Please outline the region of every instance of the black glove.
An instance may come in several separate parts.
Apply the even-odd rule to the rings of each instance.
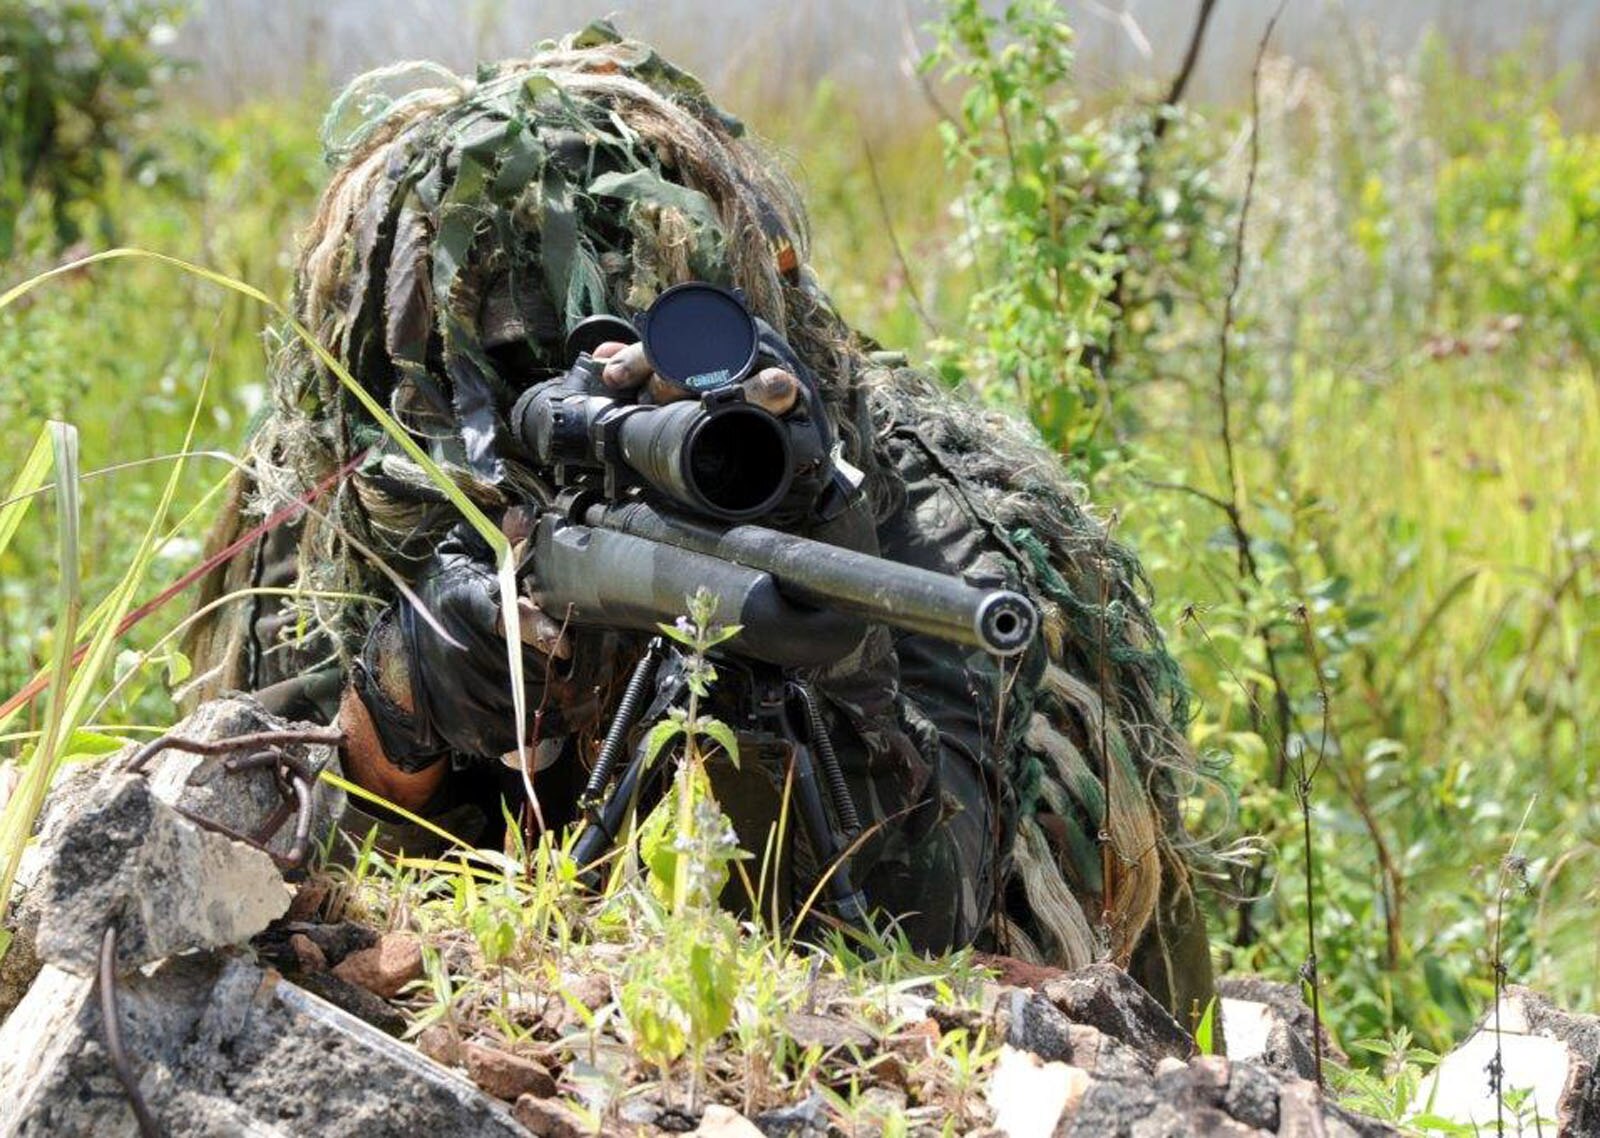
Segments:
[[[459,525],[440,543],[415,584],[415,594],[434,619],[458,644],[453,644],[406,599],[385,612],[369,634],[356,675],[357,689],[371,714],[387,757],[403,770],[420,770],[450,753],[492,758],[516,749],[517,738],[508,661],[500,617],[499,587],[489,548],[466,525]],[[530,716],[545,703],[547,677],[564,687],[572,684],[565,663],[523,646],[525,705]],[[541,721],[542,735],[564,734],[560,701],[552,699]]]

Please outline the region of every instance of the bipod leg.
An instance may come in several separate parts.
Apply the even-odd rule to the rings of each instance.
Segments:
[[[867,905],[865,897],[855,886],[849,868],[849,857],[829,821],[814,757],[809,747],[795,741],[793,745],[794,786],[803,824],[826,881],[825,889],[834,914],[859,929],[866,926]]]
[[[634,808],[642,791],[657,782],[669,764],[662,762],[647,764],[647,740],[641,740],[610,796],[598,804],[591,804],[586,810],[586,823],[573,848],[573,856],[580,869],[579,879],[590,889],[597,887],[599,874],[595,864],[615,846],[621,835],[627,816]]]

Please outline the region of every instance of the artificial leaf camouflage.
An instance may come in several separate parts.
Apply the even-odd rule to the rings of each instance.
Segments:
[[[1212,984],[1203,926],[1193,912],[1176,785],[1192,773],[1182,681],[1148,612],[1139,565],[1084,508],[1058,462],[1026,427],[956,400],[916,371],[879,365],[835,312],[806,266],[806,218],[789,181],[690,76],[600,23],[527,59],[485,67],[470,81],[431,66],[406,65],[357,80],[330,112],[327,139],[336,170],[303,244],[296,313],[486,510],[548,500],[549,487],[506,440],[501,417],[520,389],[566,366],[561,343],[574,322],[593,313],[635,314],[670,284],[697,279],[737,287],[816,375],[826,413],[849,461],[866,472],[868,539],[888,557],[951,573],[985,572],[1030,592],[1044,613],[1044,634],[1031,652],[1004,666],[932,639],[875,628],[851,659],[814,677],[866,829],[856,880],[925,948],[977,941],[1070,966],[1106,957],[1129,965],[1180,1012]],[[274,361],[272,409],[252,443],[249,489],[237,503],[234,530],[351,466],[327,508],[230,571],[229,584],[293,584],[371,595],[374,603],[318,601],[252,612],[244,624],[204,631],[222,683],[257,686],[309,673],[319,661],[340,672],[395,587],[369,563],[377,555],[412,573],[456,520],[453,509],[301,348],[288,341]],[[750,753],[718,783],[746,842],[762,841],[782,760]],[[796,852],[797,899],[814,872]],[[587,743],[572,739],[566,766],[579,767]],[[607,692],[596,692],[596,722],[604,722]]]

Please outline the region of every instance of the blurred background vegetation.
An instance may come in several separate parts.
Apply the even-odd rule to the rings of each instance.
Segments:
[[[1264,855],[1209,898],[1226,965],[1293,979],[1304,963],[1304,876],[1291,770],[1298,755],[1320,756],[1312,814],[1324,1011],[1344,1043],[1408,1028],[1427,1045],[1445,1045],[1482,1010],[1490,990],[1497,890],[1510,879],[1503,933],[1506,974],[1592,1009],[1598,977],[1596,752],[1600,394],[1600,147],[1593,85],[1580,81],[1600,34],[1588,4],[1294,4],[1258,75],[1259,119],[1251,114],[1251,67],[1271,4],[1222,3],[1182,101],[1162,106],[1194,24],[1196,3],[1067,5],[954,1],[939,7],[746,4],[683,44],[686,3],[621,8],[624,28],[673,49],[794,166],[810,196],[819,271],[854,324],[989,401],[1029,413],[1147,564],[1166,630],[1194,688],[1192,737],[1227,787],[1195,801],[1196,833],[1261,836]],[[458,66],[582,23],[578,5],[418,4],[411,22],[379,4],[0,1],[0,287],[116,242],[200,262],[286,301],[294,240],[324,176],[316,128],[331,91],[360,66],[427,52]],[[87,470],[81,554],[86,596],[109,590],[162,495],[163,463],[128,466],[178,450],[204,375],[211,378],[199,446],[236,450],[262,394],[264,311],[252,302],[156,264],[125,262],[71,272],[0,310],[0,488],[9,484],[47,417],[77,424]],[[34,513],[0,556],[0,697],[21,688],[50,657],[57,560],[47,512]],[[129,634],[119,665],[129,681],[101,718],[113,734],[169,723],[181,658],[137,655],[178,619],[164,613]],[[198,560],[204,525],[190,524],[162,547],[144,592],[153,594]],[[185,477],[172,518],[216,492],[227,463],[201,458]],[[31,711],[7,726],[0,752],[27,759]],[[1256,121],[1258,151],[1243,246],[1237,244]]]

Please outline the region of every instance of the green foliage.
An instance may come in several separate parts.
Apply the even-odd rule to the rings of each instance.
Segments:
[[[1138,369],[1115,366],[1120,354],[1139,356],[1170,314],[1184,271],[1216,237],[1217,200],[1188,142],[1158,140],[1156,124],[1180,121],[1171,109],[1100,119],[1087,117],[1073,91],[1073,34],[1055,0],[1016,0],[997,14],[977,0],[950,0],[936,29],[937,44],[921,65],[957,87],[960,99],[954,117],[940,124],[947,164],[960,178],[964,245],[955,256],[970,263],[974,285],[961,333],[929,343],[943,374],[1026,410],[1047,439],[1069,454],[1086,448]]]
[[[713,798],[700,741],[708,738],[735,762],[738,747],[729,727],[699,713],[700,701],[707,696],[717,673],[707,657],[708,650],[738,634],[738,627],[712,624],[718,598],[703,588],[687,599],[688,616],[660,629],[686,650],[685,674],[690,695],[682,716],[666,721],[671,730],[661,740],[659,727],[651,731],[649,745],[657,749],[681,739],[682,749],[673,787],[642,827],[639,852],[670,900],[670,909],[663,915],[660,935],[634,955],[626,972],[619,999],[623,1015],[641,1055],[660,1069],[664,1078],[686,1050],[692,1061],[691,1104],[699,1088],[707,1050],[732,1024],[739,991],[741,938],[737,924],[718,902],[733,861],[742,855],[732,826]]]
[[[16,248],[18,219],[35,200],[50,219],[57,247],[79,240],[85,218],[93,216],[102,239],[109,238],[113,226],[106,186],[113,169],[139,170],[151,156],[133,141],[138,119],[153,107],[158,83],[169,68],[152,43],[153,34],[178,17],[179,4],[149,0],[115,0],[106,4],[80,0],[3,0],[0,4],[0,260],[9,257]]]

